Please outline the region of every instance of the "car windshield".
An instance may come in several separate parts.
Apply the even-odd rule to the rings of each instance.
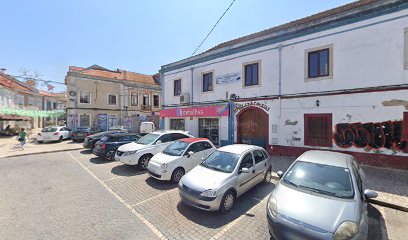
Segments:
[[[217,150],[213,152],[201,163],[201,166],[214,170],[229,173],[233,172],[237,164],[240,155]]]
[[[56,132],[57,130],[57,128],[45,128],[41,131],[44,132]]]
[[[136,143],[144,145],[147,145],[152,143],[161,135],[157,134],[149,133],[151,134],[148,134],[140,138]]]
[[[183,152],[189,145],[190,144],[183,141],[175,141],[175,142],[166,147],[163,151],[163,155],[164,154],[172,156],[180,156]]]
[[[354,198],[354,192],[352,186],[350,171],[348,168],[327,165],[307,162],[298,161],[289,169],[283,178],[283,182],[293,186],[315,192],[320,194],[342,198]]]

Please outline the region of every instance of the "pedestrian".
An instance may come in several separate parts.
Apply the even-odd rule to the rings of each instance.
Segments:
[[[26,133],[24,128],[21,128],[18,139],[19,143],[20,141],[21,150],[24,150],[24,146],[26,143],[26,137],[27,133]]]

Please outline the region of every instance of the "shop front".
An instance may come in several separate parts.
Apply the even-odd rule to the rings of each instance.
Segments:
[[[220,104],[220,105],[174,108],[165,109],[160,111],[160,117],[165,121],[165,129],[179,130],[183,130],[187,131],[194,136],[207,138],[213,142],[216,146],[224,145],[229,142],[228,135],[229,106],[226,104]]]

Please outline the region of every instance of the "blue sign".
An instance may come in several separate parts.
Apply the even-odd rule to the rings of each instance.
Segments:
[[[98,114],[98,119],[97,117],[98,123],[98,128],[104,130],[104,131],[108,130],[108,125],[107,127],[108,121],[108,115],[106,114]]]

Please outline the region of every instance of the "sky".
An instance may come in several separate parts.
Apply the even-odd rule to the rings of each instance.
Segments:
[[[112,70],[121,69],[147,74],[156,74],[162,65],[189,57],[211,29],[221,15],[233,0],[86,0],[0,0],[0,68],[5,68],[10,75],[21,75],[21,69],[27,69],[33,72],[39,72],[42,79],[63,83],[69,66],[87,67],[96,64]],[[233,5],[197,53],[202,52],[220,43],[304,17],[351,2],[350,0],[236,0]],[[62,84],[55,84],[55,92],[64,91],[66,87]]]

